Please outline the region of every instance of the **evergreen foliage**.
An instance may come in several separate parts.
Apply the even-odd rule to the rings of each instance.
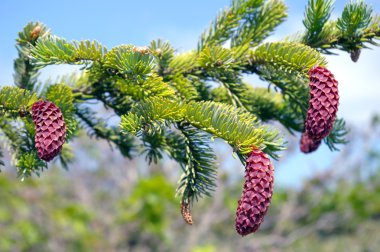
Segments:
[[[232,0],[230,7],[221,11],[208,29],[201,35],[197,49],[178,54],[170,44],[159,39],[153,40],[147,48],[126,44],[109,49],[94,40],[68,41],[52,34],[43,24],[31,22],[27,24],[17,39],[18,57],[15,61],[15,86],[0,89],[0,130],[3,144],[11,147],[15,165],[22,177],[38,174],[47,167],[46,163],[39,159],[34,147],[34,129],[29,112],[33,103],[43,98],[54,103],[61,109],[67,126],[67,141],[74,139],[82,128],[90,135],[107,141],[118,148],[123,156],[131,158],[143,153],[151,163],[160,160],[165,153],[178,162],[183,171],[177,191],[183,202],[190,202],[204,195],[209,195],[215,185],[216,164],[214,154],[209,141],[215,137],[223,138],[239,156],[243,163],[247,154],[254,148],[258,148],[276,159],[285,146],[282,135],[267,122],[277,121],[292,133],[302,132],[307,108],[308,92],[308,70],[316,65],[327,66],[327,62],[322,53],[331,53],[334,48],[353,53],[371,44],[376,45],[380,37],[380,17],[372,13],[372,9],[362,1],[348,3],[337,21],[330,20],[333,4],[332,0],[309,0],[303,21],[306,30],[302,35],[276,42],[263,42],[287,16],[286,6],[282,0]],[[79,64],[84,66],[80,75],[67,76],[54,83],[48,83],[44,86],[37,85],[38,70],[51,64]],[[336,120],[333,132],[324,141],[334,151],[345,141],[346,130],[344,120]],[[94,102],[100,102],[108,112],[121,118],[120,126],[109,124],[90,104]],[[268,88],[255,88],[243,81],[244,74],[255,74],[268,83]],[[66,143],[60,155],[61,162],[66,167],[73,156]]]

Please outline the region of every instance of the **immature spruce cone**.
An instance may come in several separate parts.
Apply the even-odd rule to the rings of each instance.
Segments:
[[[316,150],[317,150],[321,143],[321,140],[317,141],[310,138],[308,134],[304,132],[302,135],[300,143],[300,150],[304,153],[310,153]]]
[[[245,181],[242,195],[238,203],[235,222],[237,232],[243,236],[255,232],[263,221],[263,219],[269,207],[273,191],[274,175],[274,170],[269,158],[260,149],[254,149],[246,160]]]
[[[35,125],[35,146],[37,150],[39,158],[40,158],[46,161],[51,161],[60,152],[65,141],[66,128],[63,116],[60,110],[56,105],[51,102],[47,101],[39,101],[34,103],[32,107],[32,118]]]
[[[34,27],[30,35],[30,39],[32,40],[36,40],[40,35],[42,28],[40,25],[38,25]]]
[[[360,56],[361,52],[361,50],[357,48],[355,49],[352,51],[351,51],[350,55],[351,59],[353,62],[357,62]]]
[[[335,120],[339,102],[338,87],[338,83],[331,72],[325,68],[320,66],[312,68],[309,72],[309,79],[310,77],[309,90],[310,94],[309,101],[309,106],[305,123],[305,129],[308,134],[313,140],[318,141],[329,135]]]
[[[192,217],[190,209],[190,204],[185,202],[181,202],[181,213],[184,220],[187,224],[192,225],[193,223]]]

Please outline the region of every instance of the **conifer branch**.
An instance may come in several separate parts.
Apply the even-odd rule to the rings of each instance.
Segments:
[[[247,43],[251,45],[252,47],[257,45],[270,35],[273,30],[280,24],[284,21],[287,16],[287,8],[285,4],[280,0],[269,0],[264,3],[256,8],[252,8],[245,13],[242,24],[238,28],[232,38],[232,46],[236,47]]]
[[[122,45],[116,47],[112,49],[106,54],[104,66],[110,68],[117,70],[121,74],[125,74],[129,78],[135,79],[138,78],[145,78],[151,74],[152,70],[156,68],[153,55],[150,53],[148,48],[146,49],[147,51],[142,52],[138,50],[132,45]]]
[[[309,69],[316,65],[325,66],[327,63],[326,59],[315,50],[308,46],[299,43],[289,42],[273,42],[271,43],[266,43],[261,45],[251,52],[250,58],[252,62],[256,67],[260,67],[260,65],[270,65],[275,67],[279,70],[283,71],[284,73],[300,75],[306,76]]]
[[[309,0],[306,8],[305,15],[303,22],[304,25],[307,30],[304,36],[304,40],[305,44],[309,45],[312,47],[316,47],[327,35],[323,32],[323,29],[330,17],[333,9],[333,5],[334,1],[332,0]]]
[[[7,114],[11,114],[13,118],[19,116],[19,112],[24,111],[28,111],[31,107],[34,102],[37,101],[37,96],[35,93],[25,89],[21,89],[17,87],[6,86],[0,89],[0,115],[3,116]]]
[[[352,60],[356,61],[360,53],[360,49],[367,47],[367,44],[377,45],[379,44],[375,41],[380,39],[380,19],[378,15],[373,15],[372,12],[373,12],[372,8],[362,1],[352,1],[346,4],[340,18],[336,21],[331,20],[327,21],[330,16],[332,8],[332,2],[328,0],[309,0],[308,6],[306,10],[304,24],[307,30],[304,36],[300,38],[300,42],[307,44],[312,47],[316,48],[326,54],[332,54],[331,49],[339,49],[351,53]]]
[[[149,48],[151,53],[152,53],[156,60],[157,67],[157,72],[159,75],[164,77],[169,71],[169,65],[174,56],[174,50],[170,44],[169,42],[164,42],[163,40],[159,39],[157,40],[153,40],[150,44]]]
[[[188,202],[192,202],[203,196],[203,195],[210,196],[216,185],[215,183],[216,177],[216,170],[215,155],[212,149],[209,145],[209,135],[185,123],[179,123],[177,126],[183,136],[182,140],[179,145],[182,159],[180,163],[182,165],[183,173],[178,183],[177,194],[181,195],[182,201]]]
[[[146,100],[135,105],[129,113],[123,116],[120,125],[122,132],[129,132],[136,134],[140,129],[144,129],[149,132],[160,131],[163,126],[167,126],[167,123],[173,123],[185,120],[196,127],[212,134],[225,140],[238,152],[244,154],[249,153],[254,145],[255,146],[262,149],[274,158],[278,156],[274,153],[282,149],[282,140],[278,136],[278,132],[261,125],[255,116],[245,110],[215,102],[192,102],[180,104],[174,101],[161,98],[155,98]]]
[[[89,61],[102,61],[107,50],[99,42],[93,41],[67,42],[65,39],[54,36],[47,36],[39,39],[31,49],[30,56],[33,61],[33,64],[37,66],[42,67],[53,64],[85,64]]]
[[[38,75],[38,69],[35,65],[31,63],[29,56],[30,52],[30,45],[35,45],[36,41],[39,37],[45,37],[48,33],[47,28],[42,24],[38,22],[30,22],[24,27],[23,31],[19,32],[17,40],[17,44],[18,58],[14,62],[14,67],[15,71],[14,78],[15,83],[18,87],[29,90],[33,90],[34,87],[37,82]]]
[[[201,36],[198,45],[198,51],[200,51],[206,47],[211,47],[217,45],[221,45],[232,37],[236,29],[239,25],[240,20],[244,17],[245,13],[249,12],[253,9],[255,9],[263,4],[264,0],[249,0],[245,1],[239,0],[233,0],[231,3],[231,7],[223,10],[218,14],[216,18],[211,24],[209,29],[204,31]]]

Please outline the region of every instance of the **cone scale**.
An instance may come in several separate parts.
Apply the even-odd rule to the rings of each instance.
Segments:
[[[46,161],[50,161],[59,154],[65,141],[66,132],[66,128],[63,116],[60,109],[53,103],[48,101],[39,101],[34,103],[32,107],[32,118],[35,125],[35,147],[37,150],[39,158]]]
[[[235,223],[236,230],[240,235],[244,236],[257,231],[264,219],[264,217],[270,205],[273,192],[274,174],[274,169],[270,160],[265,153],[258,149],[254,149],[250,154],[246,161],[245,175],[245,179],[242,196],[238,202],[238,207],[237,207]]]

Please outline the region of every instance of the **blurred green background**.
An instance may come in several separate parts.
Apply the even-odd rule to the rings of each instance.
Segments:
[[[93,141],[83,134],[74,144],[79,156],[69,172],[53,166],[39,178],[33,178],[20,182],[13,169],[5,169],[0,176],[0,251],[171,251],[190,251],[194,252],[233,251],[377,251],[380,246],[380,165],[380,120],[376,115],[368,126],[351,130],[351,142],[344,147],[331,166],[302,182],[300,187],[276,187],[270,210],[261,228],[256,234],[240,237],[234,230],[234,218],[237,201],[241,193],[242,178],[235,179],[234,173],[240,173],[240,166],[219,170],[218,187],[212,198],[201,199],[194,207],[193,216],[195,224],[191,227],[182,220],[179,209],[179,199],[174,196],[179,167],[166,159],[157,165],[147,166],[143,159],[131,161],[122,160],[116,152],[112,152],[104,141],[93,145]],[[284,155],[290,158],[297,150],[290,150]]]

